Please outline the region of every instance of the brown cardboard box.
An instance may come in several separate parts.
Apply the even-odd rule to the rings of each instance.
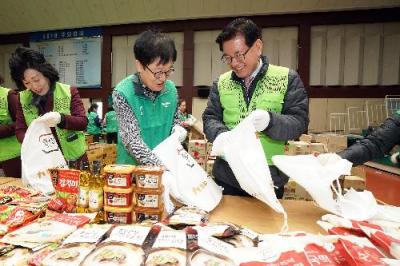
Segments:
[[[325,144],[327,147],[327,151],[331,153],[337,152],[347,148],[347,137],[346,135],[342,135],[331,133],[322,133],[324,134],[319,134],[315,136],[315,141],[321,143]]]
[[[199,140],[201,139],[197,139],[195,140],[189,140],[188,153],[195,159],[202,157],[205,157],[207,154],[207,142],[205,139]]]
[[[360,191],[362,191],[366,189],[366,187],[365,178],[364,178],[357,176],[345,176],[343,184],[343,188],[347,189],[352,188],[355,190]]]
[[[311,135],[306,134],[302,134],[299,138],[299,141],[307,142],[309,143],[313,142],[313,136]]]
[[[312,198],[304,188],[298,184],[293,180],[289,179],[289,182],[285,185],[283,199],[292,200],[304,200],[309,201],[313,200]]]
[[[305,142],[301,141],[289,141],[285,148],[285,154],[288,155],[303,155],[310,154],[311,152],[311,147],[310,143]]]
[[[326,144],[322,143],[310,143],[311,147],[311,152],[314,153],[314,152],[317,153],[325,153],[327,152],[327,148]]]
[[[352,167],[351,171],[351,175],[354,176],[356,176],[366,179],[366,176],[365,167],[360,165],[358,166]]]

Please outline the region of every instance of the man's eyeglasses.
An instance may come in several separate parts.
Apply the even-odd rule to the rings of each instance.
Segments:
[[[227,55],[223,55],[221,58],[221,60],[223,63],[230,64],[232,63],[233,59],[237,59],[235,60],[239,62],[243,62],[245,61],[245,57],[246,55],[252,47],[253,45],[247,49],[246,52],[242,53],[237,53],[232,57]]]
[[[175,69],[172,67],[167,71],[165,72],[161,71],[157,72],[153,72],[146,64],[145,68],[149,70],[153,75],[156,79],[161,79],[164,74],[166,79],[167,78],[174,73]]]

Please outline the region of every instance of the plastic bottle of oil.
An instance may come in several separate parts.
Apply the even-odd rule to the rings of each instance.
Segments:
[[[95,161],[93,162],[92,171],[92,175],[89,182],[89,209],[88,207],[89,212],[98,212],[96,219],[102,220],[103,218],[103,207],[104,203],[103,196],[103,188],[104,184],[103,177],[100,172],[101,170],[101,165],[100,161]]]
[[[88,212],[89,202],[89,188],[90,190],[89,184],[91,177],[91,175],[89,167],[89,163],[86,161],[81,164],[80,176],[79,193],[79,198],[77,210],[78,213],[83,213]]]

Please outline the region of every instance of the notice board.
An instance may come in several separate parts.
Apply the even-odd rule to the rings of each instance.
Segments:
[[[43,34],[43,33],[34,35],[31,39],[30,47],[42,53],[48,62],[52,64],[59,73],[60,77],[60,82],[82,88],[86,87],[95,88],[100,88],[101,82],[101,66],[102,36],[84,36],[85,33],[91,31],[78,31],[67,31]],[[49,39],[44,38],[49,36]],[[79,34],[83,35],[81,38]]]

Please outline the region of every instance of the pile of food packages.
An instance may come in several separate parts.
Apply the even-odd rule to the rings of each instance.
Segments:
[[[353,266],[382,265],[399,265],[400,253],[400,221],[379,220],[371,221],[352,221],[331,214],[323,215],[318,223],[328,235],[317,235],[304,232],[297,232],[274,234],[261,234],[243,226],[228,223],[209,223],[209,213],[197,208],[188,206],[179,206],[170,216],[163,213],[163,201],[162,168],[154,166],[109,165],[101,169],[100,164],[95,162],[91,166],[84,164],[79,169],[52,169],[51,174],[56,193],[52,198],[26,188],[3,185],[0,189],[0,265],[44,265],[51,266],[66,265],[70,266],[87,265],[144,265],[153,266],[204,265],[208,266],[229,265],[257,266],[300,265],[349,265]]]

